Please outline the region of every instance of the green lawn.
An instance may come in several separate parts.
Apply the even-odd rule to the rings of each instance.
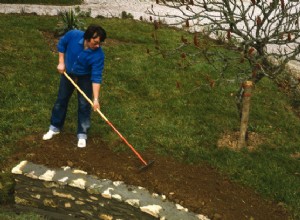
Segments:
[[[180,69],[177,62],[181,62],[180,54],[164,59],[156,54],[151,34],[153,30],[153,25],[131,20],[113,19],[98,19],[85,18],[86,23],[96,23],[101,25],[107,30],[109,41],[103,47],[106,53],[104,79],[101,96],[103,112],[140,152],[150,147],[158,153],[172,155],[179,160],[196,164],[205,161],[227,174],[234,180],[252,187],[263,196],[285,204],[294,214],[296,218],[300,218],[300,180],[299,176],[300,160],[289,155],[300,152],[300,120],[291,110],[290,100],[282,93],[272,81],[264,79],[255,87],[250,114],[250,130],[264,138],[264,142],[254,151],[243,150],[239,152],[217,148],[217,142],[224,132],[239,131],[239,122],[233,94],[238,90],[239,83],[218,82],[212,89],[207,82],[207,76],[215,78],[219,75],[200,55],[198,65]],[[0,15],[0,117],[0,161],[7,159],[15,150],[15,142],[33,133],[43,133],[48,126],[50,110],[56,97],[58,78],[56,73],[57,55],[51,51],[43,36],[43,32],[54,31],[58,21],[57,17],[42,17],[23,15]],[[180,37],[184,34],[187,38],[192,39],[187,33],[165,28],[159,30],[160,42],[164,48],[175,47],[180,41]],[[116,137],[105,123],[94,123],[90,134],[99,134],[106,142]],[[76,102],[71,102],[69,117],[76,117]],[[70,130],[76,128],[76,119],[66,125],[65,130]],[[93,114],[93,121],[99,120],[98,114]],[[227,75],[235,75],[232,71]],[[146,53],[148,47],[150,54]]]

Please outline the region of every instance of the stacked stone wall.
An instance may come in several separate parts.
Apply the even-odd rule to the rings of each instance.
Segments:
[[[70,217],[86,219],[112,219],[113,216],[116,219],[143,219],[147,220],[156,219],[155,217],[140,211],[135,207],[123,202],[120,202],[114,199],[108,199],[101,196],[93,195],[84,190],[77,190],[67,185],[61,185],[54,182],[47,182],[33,179],[19,175],[16,178],[17,183],[15,189],[15,202],[19,205],[36,208],[37,209],[43,210],[57,214],[66,215]]]
[[[168,219],[173,220],[189,220],[198,219],[207,220],[208,218],[203,215],[198,215],[189,211],[180,205],[168,201],[164,195],[152,194],[142,187],[130,186],[122,182],[103,179],[102,180],[90,175],[83,171],[64,167],[60,169],[50,169],[41,165],[37,165],[27,161],[22,161],[17,166],[12,169],[16,182],[15,189],[15,203],[20,207],[34,210],[45,213],[49,216],[59,216],[58,219],[99,219],[110,220],[114,219],[135,220],[144,220],[159,219],[164,220]]]

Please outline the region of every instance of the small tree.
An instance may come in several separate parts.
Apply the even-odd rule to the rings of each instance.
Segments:
[[[188,28],[189,31],[195,32],[194,43],[196,49],[201,50],[204,54],[208,54],[209,48],[199,47],[198,31],[212,38],[219,39],[235,45],[241,52],[241,57],[229,57],[224,54],[218,54],[222,59],[224,69],[228,67],[227,63],[233,62],[233,59],[240,59],[242,62],[247,61],[249,67],[249,71],[240,75],[241,82],[251,81],[255,85],[264,77],[268,77],[276,80],[285,68],[287,63],[292,60],[300,61],[299,55],[300,51],[299,17],[300,5],[300,1],[282,0],[189,0],[166,1],[162,0],[156,0],[156,3],[167,7],[169,10],[168,14],[161,14],[157,13],[153,5],[148,11],[150,15],[162,19],[172,19],[171,24]],[[242,117],[242,107],[244,92],[244,87],[240,87],[237,93],[237,104],[241,119]],[[210,58],[212,56],[206,56],[209,62],[213,64]]]

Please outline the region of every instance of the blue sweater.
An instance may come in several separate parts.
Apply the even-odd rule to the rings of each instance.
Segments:
[[[58,51],[65,54],[65,58],[66,72],[72,74],[79,76],[84,75],[91,74],[91,81],[94,83],[102,83],[102,73],[104,66],[104,60],[105,56],[103,51],[101,47],[94,50],[90,49],[84,50],[84,37],[83,39],[84,32],[79,30],[71,30],[64,35],[59,41],[57,47]]]

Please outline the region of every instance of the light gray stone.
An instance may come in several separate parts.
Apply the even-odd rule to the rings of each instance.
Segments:
[[[49,169],[42,165],[37,165],[27,161],[22,161],[11,170],[15,174],[16,184],[18,190],[15,194],[15,202],[27,206],[42,206],[36,204],[41,203],[46,209],[59,210],[64,210],[72,216],[76,213],[83,216],[98,216],[102,209],[112,217],[116,212],[120,212],[117,216],[123,215],[130,216],[133,214],[137,216],[142,215],[147,215],[141,218],[150,219],[155,218],[177,220],[187,219],[192,220],[196,219],[207,220],[204,215],[198,215],[189,211],[182,206],[168,201],[165,195],[160,195],[156,193],[151,193],[143,187],[137,186],[127,185],[123,182],[104,179],[98,179],[83,172],[74,171],[72,168],[65,167],[60,169]],[[110,207],[114,210],[110,214]]]

